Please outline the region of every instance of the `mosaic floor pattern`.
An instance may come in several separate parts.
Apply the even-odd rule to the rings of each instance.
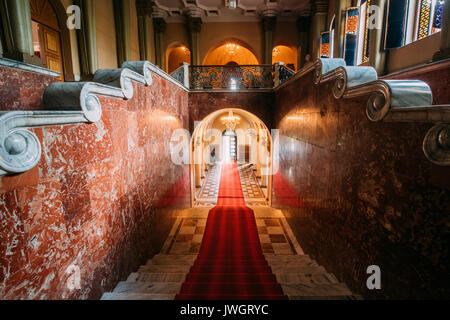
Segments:
[[[239,164],[238,167],[242,188],[247,206],[266,206],[268,205],[263,192],[260,187],[251,164]],[[199,206],[214,207],[217,203],[217,198],[219,189],[220,173],[221,169],[220,164],[210,167],[203,183],[202,187],[197,190],[197,199],[194,206]]]
[[[285,219],[279,215],[275,215],[270,211],[264,211],[260,213],[258,207],[253,207],[256,215],[255,217],[262,249],[264,254],[277,254],[281,255],[288,254],[296,254],[296,241]],[[181,217],[167,248],[167,253],[172,254],[198,254],[205,229],[207,218],[207,210],[202,215],[195,217],[189,216]]]

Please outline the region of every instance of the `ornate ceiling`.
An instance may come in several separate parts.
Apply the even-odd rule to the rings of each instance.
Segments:
[[[230,9],[228,5],[229,0],[152,0],[153,12],[153,16],[165,18],[167,22],[179,22],[183,21],[187,15],[195,17],[201,17],[204,22],[225,22],[248,21],[258,21],[262,15],[278,16],[280,20],[291,20],[298,16],[310,15],[310,0],[236,0],[236,9]]]

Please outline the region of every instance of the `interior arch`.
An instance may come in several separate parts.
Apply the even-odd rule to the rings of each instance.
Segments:
[[[266,189],[266,200],[270,203],[271,199],[273,160],[273,144],[270,132],[266,125],[258,117],[251,113],[241,109],[233,108],[225,108],[212,113],[203,119],[194,130],[191,140],[191,195],[192,205],[194,205],[197,199],[197,192],[201,187],[209,166],[212,165],[210,154],[214,149],[216,163],[219,162],[224,158],[220,156],[223,151],[222,144],[222,140],[223,132],[228,129],[221,120],[225,116],[231,112],[240,118],[240,123],[235,129],[237,141],[237,153],[236,158],[238,163],[247,163],[252,164],[256,176],[261,187]]]
[[[229,38],[219,42],[209,50],[205,57],[203,61],[203,65],[226,65],[230,63],[234,63],[238,65],[255,65],[259,64],[259,60],[257,59],[255,51],[245,42],[235,38]]]

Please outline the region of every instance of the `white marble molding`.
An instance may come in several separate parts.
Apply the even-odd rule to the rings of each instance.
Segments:
[[[122,68],[116,69],[99,70],[95,74],[92,82],[60,82],[50,84],[45,90],[42,101],[43,109],[38,111],[10,111],[0,112],[0,176],[18,174],[30,170],[38,164],[42,151],[40,142],[36,135],[28,129],[32,128],[82,123],[94,123],[101,119],[102,107],[98,96],[103,96],[122,99],[130,99],[134,96],[133,81],[149,87],[153,82],[153,74],[155,73],[167,79],[186,91],[185,87],[147,61],[137,61],[135,62],[125,62]],[[17,67],[12,64],[8,64],[9,67]]]

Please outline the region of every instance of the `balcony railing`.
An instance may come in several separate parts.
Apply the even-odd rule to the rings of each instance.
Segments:
[[[260,89],[270,89],[274,87],[273,74],[274,69],[272,65],[245,65],[233,66],[212,65],[208,66],[190,66],[190,90],[219,90]]]
[[[191,90],[235,90],[258,89],[271,89],[280,85],[296,74],[294,71],[286,67],[281,63],[276,63],[273,65],[238,65],[234,66],[218,65],[190,66],[184,62],[180,67],[171,73],[171,77]]]

